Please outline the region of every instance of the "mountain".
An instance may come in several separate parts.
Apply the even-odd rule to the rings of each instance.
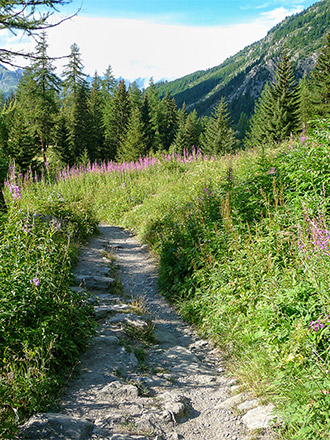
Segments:
[[[16,70],[12,71],[8,69],[4,66],[0,64],[0,90],[4,95],[5,97],[10,96],[11,92],[15,92],[16,89],[23,72],[21,69]]]
[[[175,100],[179,108],[185,103],[189,112],[195,108],[200,116],[210,114],[214,105],[224,96],[227,102],[233,122],[237,124],[243,112],[246,118],[252,115],[256,99],[260,96],[265,83],[272,80],[276,64],[284,50],[288,50],[294,63],[297,79],[309,74],[315,64],[319,52],[324,40],[325,33],[329,30],[330,16],[330,0],[322,0],[300,13],[288,17],[269,31],[265,38],[245,48],[235,55],[227,59],[220,65],[210,69],[193,73],[173,81],[159,83],[155,86],[162,97],[168,91]]]

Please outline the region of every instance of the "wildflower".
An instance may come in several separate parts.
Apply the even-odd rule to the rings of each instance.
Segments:
[[[31,280],[30,279],[30,283],[35,285],[37,288],[40,284],[40,282],[39,278],[35,277]]]
[[[23,198],[22,197],[19,186],[11,184],[9,184],[9,190],[11,194],[13,200],[19,199]]]
[[[301,136],[301,140],[300,138],[301,142],[302,143],[306,141],[306,137],[305,136]]]
[[[271,175],[275,174],[277,170],[275,169],[277,168],[273,167],[266,173],[270,175]]]
[[[23,226],[22,228],[23,232],[25,232],[27,235],[31,230],[31,229],[27,227]]]

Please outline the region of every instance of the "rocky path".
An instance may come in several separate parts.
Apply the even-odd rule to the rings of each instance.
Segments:
[[[129,440],[133,439],[148,440],[223,440],[274,439],[267,426],[272,417],[272,406],[261,406],[259,402],[246,394],[240,393],[235,381],[225,376],[221,360],[221,354],[208,341],[199,339],[195,332],[187,325],[157,292],[157,273],[155,264],[146,247],[141,245],[134,236],[118,227],[100,226],[100,235],[94,237],[82,251],[79,262],[74,271],[78,284],[95,295],[95,313],[99,323],[98,331],[82,359],[80,374],[69,386],[58,413],[39,414],[33,417],[22,427],[19,438],[39,440],[63,439],[72,440]],[[118,273],[120,280],[116,279]]]

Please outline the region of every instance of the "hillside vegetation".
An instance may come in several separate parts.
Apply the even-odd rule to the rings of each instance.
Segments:
[[[300,13],[289,17],[269,31],[266,37],[244,49],[226,60],[220,65],[204,71],[199,71],[173,81],[161,83],[156,85],[157,90],[163,97],[167,91],[173,96],[179,108],[185,103],[188,111],[196,110],[200,116],[211,114],[213,106],[219,101],[221,97],[225,97],[229,107],[231,117],[234,123],[238,123],[242,112],[249,117],[253,114],[255,101],[260,97],[263,88],[267,82],[272,81],[276,64],[286,49],[294,59],[297,78],[301,79],[305,75],[309,74],[314,66],[325,35],[329,28],[330,16],[330,0],[322,0]]]

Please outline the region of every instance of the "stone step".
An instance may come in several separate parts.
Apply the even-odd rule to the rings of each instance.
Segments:
[[[84,288],[95,290],[105,290],[109,288],[115,281],[114,279],[106,276],[89,275],[85,274],[87,275],[81,274],[83,275],[77,275],[75,278],[78,285]]]
[[[19,432],[19,439],[32,440],[57,440],[61,439],[72,440],[84,440],[90,437],[94,428],[94,424],[87,420],[56,413],[44,413],[35,415],[28,420],[21,428]]]

